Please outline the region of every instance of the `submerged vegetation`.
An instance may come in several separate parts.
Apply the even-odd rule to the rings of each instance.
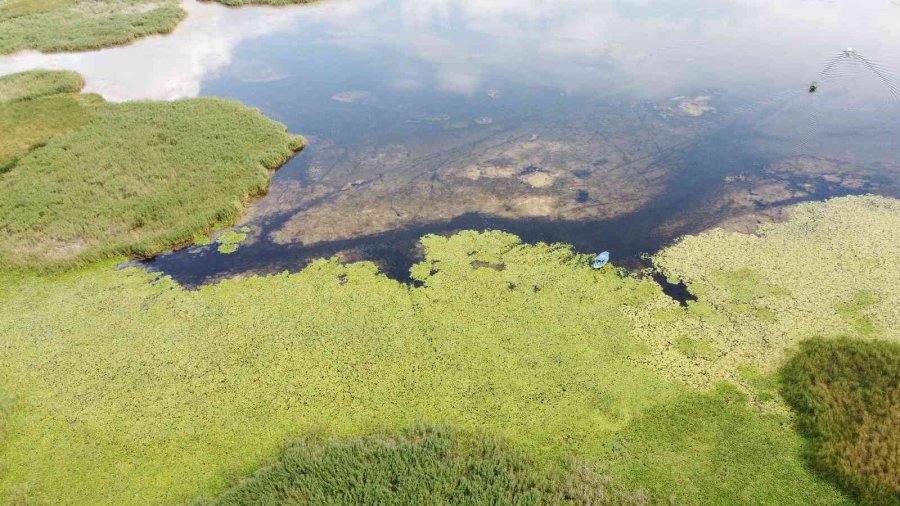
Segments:
[[[101,2],[92,0],[6,0],[0,3],[0,55],[27,49],[49,52],[86,50],[125,44],[144,36],[171,32],[186,14],[180,7],[178,0],[106,0]]]
[[[266,192],[269,174],[302,147],[302,138],[287,134],[284,126],[236,102],[206,98],[169,102],[104,103],[98,96],[65,93],[0,104],[0,124],[8,124],[10,135],[0,142],[0,200],[0,267],[8,269],[50,269],[74,266],[115,255],[148,256],[190,241],[196,234],[207,232],[216,224],[230,224],[240,213],[248,198]],[[51,79],[30,79],[20,76],[4,77],[6,95],[35,97],[37,90],[56,90],[65,85],[46,85]]]
[[[783,396],[798,411],[801,428],[811,436],[810,458],[815,466],[835,478],[869,504],[900,504],[900,343],[840,340],[814,340],[802,343],[797,352],[785,365],[783,371]]]
[[[422,286],[410,287],[380,275],[373,264],[319,260],[299,273],[231,280],[187,292],[170,279],[135,269],[115,270],[112,260],[63,274],[0,273],[1,388],[13,398],[7,417],[0,490],[5,498],[33,497],[53,503],[119,503],[138,496],[147,504],[182,502],[216,495],[234,485],[229,497],[271,497],[273,480],[289,480],[280,470],[316,469],[297,478],[298,495],[348,478],[342,473],[382,450],[328,443],[313,452],[306,443],[285,453],[290,458],[236,486],[234,481],[276,457],[284,442],[309,435],[357,438],[381,429],[398,430],[424,422],[496,437],[543,473],[551,490],[578,469],[583,479],[572,490],[603,496],[611,483],[633,501],[709,504],[723,501],[840,504],[850,499],[810,468],[798,433],[769,375],[793,340],[843,336],[898,340],[892,265],[896,265],[900,202],[867,196],[801,205],[790,223],[771,226],[759,237],[712,233],[686,239],[655,259],[671,274],[681,274],[700,297],[683,309],[655,284],[613,269],[592,270],[587,257],[561,245],[526,245],[510,234],[463,232],[451,237],[425,236],[425,259],[411,273]],[[811,257],[829,258],[840,241],[859,241],[852,252],[859,268],[832,262],[804,270],[797,252],[781,241],[793,234]],[[874,324],[864,332],[844,315],[860,290],[873,295],[853,308]],[[469,458],[465,451],[448,456],[447,469]],[[767,262],[749,262],[757,248],[768,252]],[[381,480],[359,494],[384,492]],[[489,453],[488,468],[507,461]],[[782,328],[792,329],[784,339],[774,339]],[[782,302],[789,291],[797,302]]]

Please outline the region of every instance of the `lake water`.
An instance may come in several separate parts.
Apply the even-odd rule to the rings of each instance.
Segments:
[[[618,265],[639,266],[641,253],[651,253],[684,234],[716,226],[752,232],[758,223],[783,218],[785,205],[854,193],[900,194],[900,5],[889,0],[862,2],[775,1],[733,2],[712,1],[476,0],[338,0],[297,7],[229,9],[216,4],[185,2],[189,17],[173,34],[101,51],[54,55],[26,53],[0,58],[0,74],[39,67],[76,69],[86,75],[89,91],[101,92],[108,100],[167,99],[207,95],[232,98],[259,109],[309,138],[308,148],[275,175],[268,195],[254,203],[239,226],[249,226],[250,238],[232,255],[219,254],[215,246],[195,247],[159,256],[148,264],[190,286],[248,272],[265,273],[300,269],[313,258],[336,255],[346,261],[373,259],[392,277],[403,279],[419,254],[416,240],[422,235],[468,229],[506,229],[529,241],[567,242],[584,252],[609,250]]]

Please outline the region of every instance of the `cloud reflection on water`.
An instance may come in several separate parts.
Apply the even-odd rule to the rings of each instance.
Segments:
[[[89,88],[114,101],[143,98],[170,99],[199,95],[203,81],[215,76],[230,65],[236,48],[264,36],[281,32],[293,42],[298,52],[333,46],[382,59],[388,70],[381,79],[398,90],[427,89],[469,95],[486,91],[495,76],[515,77],[523,81],[573,91],[614,91],[638,88],[648,95],[660,96],[699,86],[745,87],[771,81],[802,80],[817,73],[824,58],[850,44],[882,62],[899,61],[900,10],[890,3],[872,0],[861,4],[778,0],[682,3],[678,2],[560,0],[552,3],[536,0],[333,0],[310,6],[235,9],[189,0],[184,5],[190,15],[171,35],[147,38],[128,46],[91,52],[47,55],[31,52],[0,58],[0,75],[38,67],[75,69],[86,76]]]

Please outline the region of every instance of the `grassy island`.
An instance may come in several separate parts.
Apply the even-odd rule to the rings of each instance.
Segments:
[[[7,0],[0,3],[0,55],[30,49],[46,52],[78,51],[126,44],[144,36],[171,32],[185,16],[185,11],[179,7],[179,0],[106,0],[101,2],[90,0]]]
[[[148,256],[188,242],[197,234],[237,219],[248,199],[267,191],[269,174],[302,147],[302,138],[286,134],[285,127],[236,102],[207,98],[164,102],[104,103],[99,96],[54,92],[71,89],[50,84],[49,78],[17,75],[0,78],[0,94],[32,98],[0,103],[0,124],[9,124],[12,135],[0,142],[0,202],[0,269],[63,269],[116,255]],[[73,79],[70,74],[59,74],[58,79]]]
[[[591,270],[585,257],[562,245],[529,245],[508,234],[464,232],[451,237],[424,237],[425,259],[411,273],[422,285],[414,288],[382,276],[373,264],[320,260],[298,273],[230,280],[189,292],[169,279],[137,269],[115,270],[113,260],[62,273],[0,272],[0,365],[4,412],[0,495],[9,500],[26,498],[54,503],[121,503],[135,497],[148,504],[206,501],[229,503],[285,497],[330,497],[336,483],[352,483],[343,497],[386,497],[387,504],[423,494],[461,494],[445,483],[479,483],[469,497],[515,497],[521,503],[579,503],[585,496],[641,504],[673,500],[679,503],[853,504],[852,490],[817,473],[807,451],[809,442],[781,394],[778,369],[798,343],[830,338],[897,342],[900,325],[897,272],[900,202],[876,197],[850,197],[797,207],[790,223],[772,225],[757,237],[713,232],[686,239],[655,257],[661,269],[689,280],[700,299],[683,309],[652,282],[612,268]],[[424,423],[455,429],[433,439],[408,432]],[[383,473],[393,465],[412,466],[400,482]],[[796,248],[807,248],[807,257],[832,259],[806,268]],[[353,481],[363,467],[379,478],[371,482]],[[419,480],[433,481],[437,489],[424,491]],[[782,327],[792,331],[775,341]]]
[[[127,44],[146,36],[171,33],[187,14],[177,0],[5,0],[0,2],[0,55],[26,50],[35,50],[48,53],[55,52],[91,50]],[[283,5],[312,3],[317,0],[202,0],[217,2],[227,6],[236,7],[248,5]]]

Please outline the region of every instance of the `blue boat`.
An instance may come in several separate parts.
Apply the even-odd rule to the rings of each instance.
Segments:
[[[592,267],[595,269],[599,269],[605,266],[609,261],[610,257],[610,253],[606,251],[599,253],[595,258],[592,263]]]

